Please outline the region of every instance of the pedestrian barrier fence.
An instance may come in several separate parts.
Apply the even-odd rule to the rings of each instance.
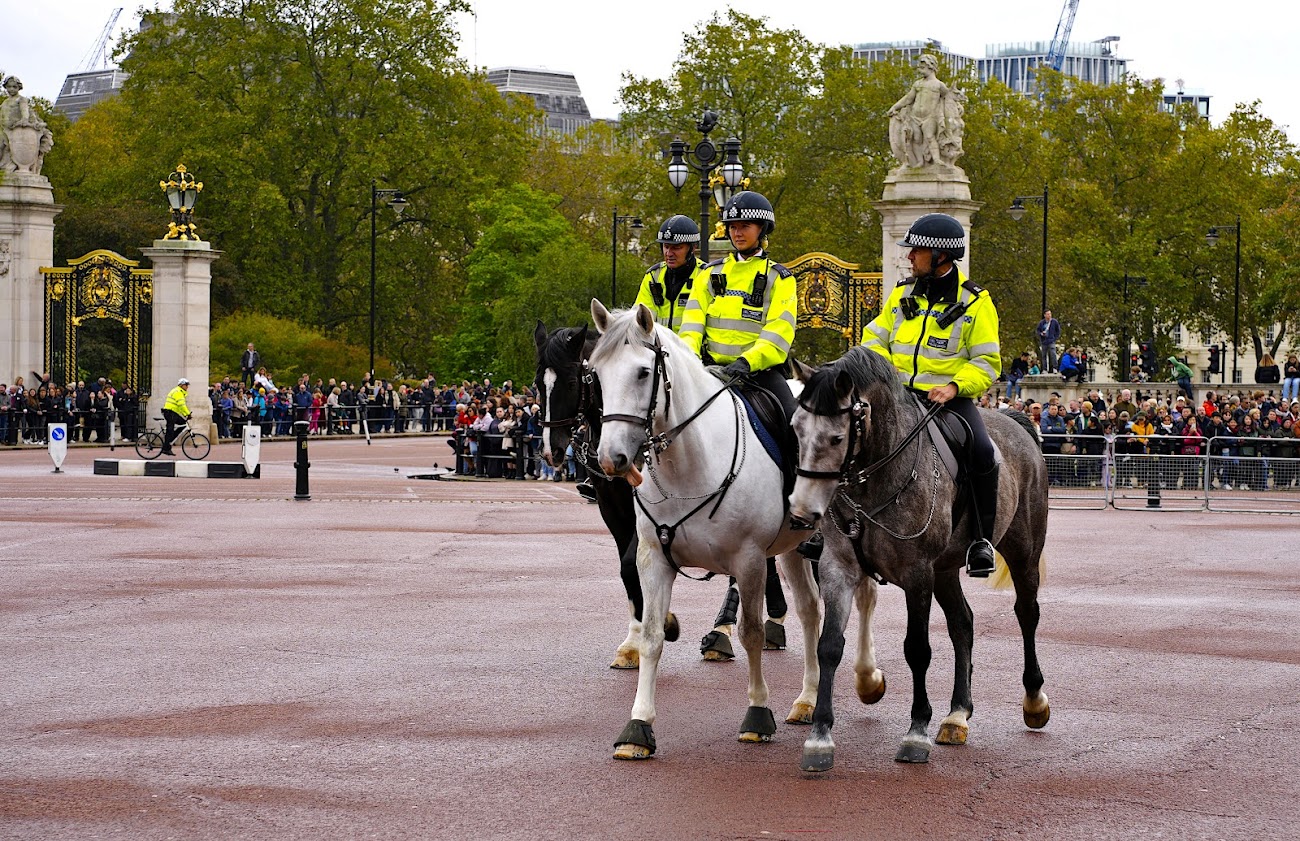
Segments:
[[[1043,435],[1042,450],[1048,469],[1051,508],[1103,508],[1184,511],[1204,510],[1300,514],[1300,438],[1219,437],[1209,438],[1179,435]]]

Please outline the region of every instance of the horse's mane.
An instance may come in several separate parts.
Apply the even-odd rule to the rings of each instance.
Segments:
[[[596,366],[617,347],[627,344],[640,343],[646,340],[637,323],[635,309],[610,311],[610,319],[590,357],[591,365]],[[694,358],[694,355],[680,338],[670,329],[656,322],[653,329],[662,347],[670,351],[670,357],[681,359],[688,357]],[[672,354],[673,350],[681,353]]]
[[[840,374],[846,374],[857,391],[889,395],[897,405],[905,399],[905,393],[893,364],[880,354],[861,345],[850,349],[842,358],[818,369],[808,381],[799,399],[818,414],[833,414],[840,408],[835,386]]]
[[[572,338],[583,330],[583,327],[556,328],[550,333],[544,346],[538,356],[538,369],[552,368],[558,371],[565,371],[576,366],[581,359],[588,356],[594,343],[599,337],[599,333],[591,327],[586,327],[587,334],[583,351],[575,360],[568,351],[568,345]]]

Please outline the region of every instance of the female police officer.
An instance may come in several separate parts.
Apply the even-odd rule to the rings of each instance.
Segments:
[[[966,239],[962,225],[952,216],[935,213],[918,218],[899,245],[907,247],[913,278],[901,282],[892,292],[880,315],[864,328],[863,344],[891,361],[904,384],[959,415],[972,432],[969,472],[977,513],[978,537],[967,550],[967,573],[974,577],[986,577],[994,568],[993,540],[996,515],[998,472],[994,451],[975,402],[1001,373],[998,313],[987,291],[965,280],[954,262],[965,255]]]

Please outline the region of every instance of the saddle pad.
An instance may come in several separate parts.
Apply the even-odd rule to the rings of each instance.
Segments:
[[[779,445],[776,439],[760,421],[757,413],[748,395],[742,392],[736,392],[745,408],[749,422],[768,455],[780,469],[783,465]]]

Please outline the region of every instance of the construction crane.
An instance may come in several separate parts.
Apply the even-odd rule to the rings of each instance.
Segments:
[[[1079,0],[1066,0],[1050,47],[1046,62],[1053,70],[1060,71],[1073,27],[1079,3]]]
[[[108,68],[109,42],[123,7],[118,7],[111,14],[107,23],[96,41],[81,61],[75,72],[84,72]]]

